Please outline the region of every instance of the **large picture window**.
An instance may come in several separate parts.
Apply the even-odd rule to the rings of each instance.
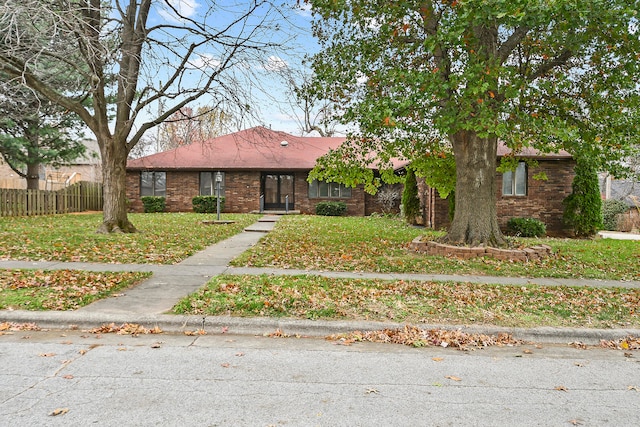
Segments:
[[[212,172],[200,172],[200,195],[207,196],[213,195],[213,196],[217,195],[216,178],[216,174],[220,173],[221,180],[220,185],[220,195],[224,197],[225,189],[225,184],[226,180],[225,173],[221,172],[214,171]]]
[[[526,196],[527,192],[527,170],[525,162],[519,162],[515,171],[508,171],[503,174],[502,194],[506,196]]]
[[[309,185],[309,198],[351,198],[352,194],[352,189],[342,184],[337,183],[314,180]]]
[[[152,172],[146,171],[141,172],[141,177],[140,192],[141,196],[157,196],[166,197],[166,172],[160,172],[154,171]]]

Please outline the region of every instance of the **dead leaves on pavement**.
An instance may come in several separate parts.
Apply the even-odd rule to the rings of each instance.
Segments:
[[[99,327],[89,330],[90,333],[99,334],[109,333],[113,333],[121,335],[130,335],[134,336],[148,334],[160,334],[164,332],[157,326],[153,327],[155,328],[148,329],[138,324],[129,323],[125,323],[117,326],[114,322],[109,324],[105,324]]]
[[[464,332],[460,330],[431,329],[426,330],[410,325],[406,325],[401,329],[387,329],[365,332],[357,331],[347,334],[342,334],[332,335],[326,338],[332,340],[338,340],[349,343],[363,341],[381,343],[391,343],[407,345],[415,347],[437,346],[444,347],[449,347],[464,350],[483,348],[491,346],[501,346],[522,344],[523,341],[515,339],[509,334],[503,333],[496,335],[474,334]]]
[[[22,331],[40,331],[41,329],[37,324],[33,323],[22,323],[6,322],[2,322],[0,325],[0,335],[8,334],[12,334],[13,332]]]

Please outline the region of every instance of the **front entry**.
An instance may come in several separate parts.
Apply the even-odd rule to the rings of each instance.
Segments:
[[[294,175],[281,173],[262,173],[261,178],[261,191],[264,196],[264,210],[284,210],[287,208],[290,210],[294,209]],[[287,203],[287,195],[288,197],[288,206]]]

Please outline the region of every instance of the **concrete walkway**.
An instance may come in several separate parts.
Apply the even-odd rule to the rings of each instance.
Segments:
[[[58,311],[38,312],[17,310],[13,311],[6,310],[0,311],[0,322],[33,322],[44,328],[66,328],[71,325],[82,328],[92,328],[107,323],[136,323],[151,327],[155,325],[168,332],[177,332],[196,329],[218,329],[236,333],[260,334],[267,333],[280,329],[290,334],[323,336],[357,330],[369,330],[398,327],[403,325],[377,322],[317,321],[287,319],[189,316],[166,315],[179,299],[199,289],[213,276],[223,274],[254,275],[315,275],[329,277],[372,279],[434,281],[450,281],[523,286],[529,284],[551,286],[579,286],[640,288],[640,282],[579,279],[525,278],[458,275],[338,272],[228,267],[230,261],[254,245],[273,228],[279,217],[267,215],[235,236],[211,246],[175,265],[111,264],[45,261],[40,262],[22,261],[0,261],[0,268],[47,269],[76,269],[94,271],[150,271],[154,275],[142,283],[116,296],[98,301],[75,311]],[[601,339],[613,339],[629,335],[640,336],[640,330],[620,329],[601,330],[565,328],[503,328],[478,325],[463,327],[465,331],[491,334],[508,332],[519,338],[543,342],[562,342],[579,341],[587,343],[596,343]],[[460,326],[434,325],[420,325],[424,327],[460,328]]]

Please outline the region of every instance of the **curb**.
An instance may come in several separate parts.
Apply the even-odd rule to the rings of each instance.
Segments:
[[[210,334],[225,333],[232,335],[266,335],[279,331],[289,336],[312,337],[323,337],[356,331],[370,331],[386,329],[402,329],[406,324],[400,323],[357,321],[332,321],[297,319],[247,318],[224,316],[188,316],[161,314],[155,315],[124,314],[63,312],[58,311],[46,312],[17,311],[0,311],[0,322],[23,323],[34,323],[43,329],[65,330],[72,329],[91,329],[112,323],[116,324],[133,323],[148,328],[159,327],[163,332],[177,334],[202,329]],[[528,342],[555,344],[567,344],[576,342],[588,345],[598,345],[602,340],[615,341],[629,336],[640,337],[640,329],[600,329],[544,327],[532,328],[513,328],[484,325],[449,325],[415,324],[422,329],[459,330],[466,333],[492,335],[507,333],[516,339]]]

